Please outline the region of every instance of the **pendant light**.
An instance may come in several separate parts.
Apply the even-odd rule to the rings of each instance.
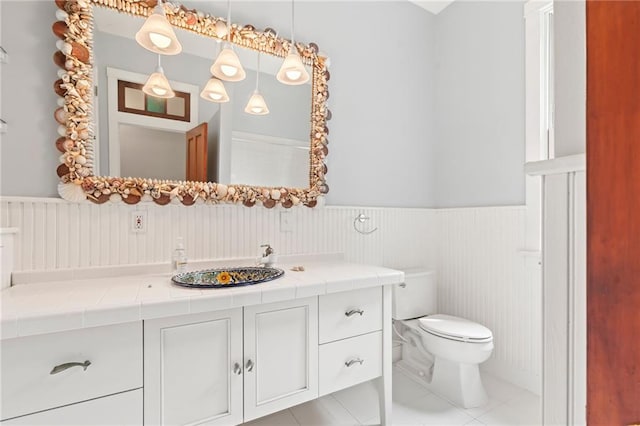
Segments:
[[[229,97],[222,81],[215,77],[211,77],[200,94],[202,98],[208,101],[220,103],[227,102],[229,101]]]
[[[214,76],[212,76],[208,81],[203,89],[200,94],[202,98],[208,101],[219,103],[227,102],[229,101],[229,97],[222,81]],[[221,44],[217,40],[217,45]]]
[[[164,8],[161,0],[159,0],[152,14],[147,19],[135,36],[136,41],[143,47],[155,53],[169,55],[174,55],[178,54],[182,51],[182,47],[176,36],[172,26],[167,20]]]
[[[215,61],[210,70],[213,75],[218,78],[225,81],[235,82],[243,80],[246,76],[245,72],[236,53],[232,50],[231,37],[230,4],[230,0],[227,3],[228,8],[227,25],[227,42]]]
[[[258,52],[257,66],[256,77],[256,87],[246,106],[244,112],[255,115],[264,115],[269,114],[269,110],[263,97],[259,92],[259,86],[260,64],[260,52]]]
[[[294,37],[294,0],[292,0],[291,15],[291,43],[289,48],[289,52],[276,76],[276,77],[281,83],[289,85],[298,85],[306,83],[309,79],[309,74],[308,74],[297,50]]]
[[[167,99],[168,98],[172,98],[176,95],[171,88],[169,82],[165,76],[161,63],[160,55],[158,55],[158,64],[156,70],[148,79],[142,89],[145,94],[155,97]]]

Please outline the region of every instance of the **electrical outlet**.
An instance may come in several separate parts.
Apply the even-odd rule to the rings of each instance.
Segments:
[[[290,211],[281,211],[280,214],[280,231],[283,232],[293,232],[294,224],[294,220],[292,215]]]
[[[147,228],[147,212],[143,210],[136,210],[131,213],[131,231],[134,233],[145,233]]]

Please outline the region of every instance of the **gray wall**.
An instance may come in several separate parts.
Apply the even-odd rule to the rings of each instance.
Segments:
[[[53,118],[57,97],[53,91],[53,84],[56,79],[57,68],[52,61],[56,38],[51,31],[51,26],[55,19],[56,6],[54,2],[46,1],[0,1],[2,20],[0,24],[3,46],[10,56],[10,64],[2,64],[1,97],[3,118],[8,124],[8,132],[3,135],[0,150],[0,195],[33,196],[57,196],[58,179],[56,172],[59,154],[54,145],[57,138],[57,124]]]
[[[145,128],[120,123],[119,128],[121,144],[121,175],[158,179],[186,180],[186,152],[184,142],[184,134],[176,132]],[[153,152],[153,157],[147,154]]]
[[[434,154],[436,175],[436,207],[447,207],[524,204],[525,118],[524,41],[523,3],[517,2],[456,2],[439,14],[436,21],[437,68],[435,97],[436,101],[436,145]]]
[[[555,157],[582,153],[586,152],[586,17],[585,2],[581,0],[554,1],[555,59]]]

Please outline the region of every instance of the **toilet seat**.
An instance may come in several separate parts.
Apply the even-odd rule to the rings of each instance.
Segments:
[[[420,328],[427,332],[440,337],[463,342],[476,343],[483,343],[492,341],[492,332],[487,328],[479,324],[469,320],[449,315],[439,314],[434,315],[429,315],[418,319]]]

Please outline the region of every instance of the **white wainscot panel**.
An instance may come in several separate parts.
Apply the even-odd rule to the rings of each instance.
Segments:
[[[467,318],[487,326],[493,331],[495,348],[492,356],[481,368],[506,380],[528,389],[535,393],[540,393],[541,350],[541,269],[539,257],[524,255],[526,214],[525,207],[482,207],[484,208],[446,209],[437,211],[438,247],[438,300],[440,312]]]
[[[14,271],[40,271],[70,268],[156,263],[169,263],[178,236],[184,237],[189,260],[200,260],[243,257],[259,257],[259,245],[269,243],[279,255],[295,254],[344,253],[346,261],[397,267],[435,267],[435,212],[429,209],[340,207],[276,209],[252,208],[231,205],[159,206],[152,204],[139,204],[135,206],[120,204],[76,204],[57,199],[2,197],[0,201],[1,226],[20,228],[15,240]],[[143,209],[147,214],[147,230],[143,233],[131,233],[131,212]],[[370,219],[360,228],[365,231],[377,228],[375,232],[364,236],[354,229],[354,218],[362,212]],[[281,217],[284,213],[290,225],[288,229],[280,229]]]

